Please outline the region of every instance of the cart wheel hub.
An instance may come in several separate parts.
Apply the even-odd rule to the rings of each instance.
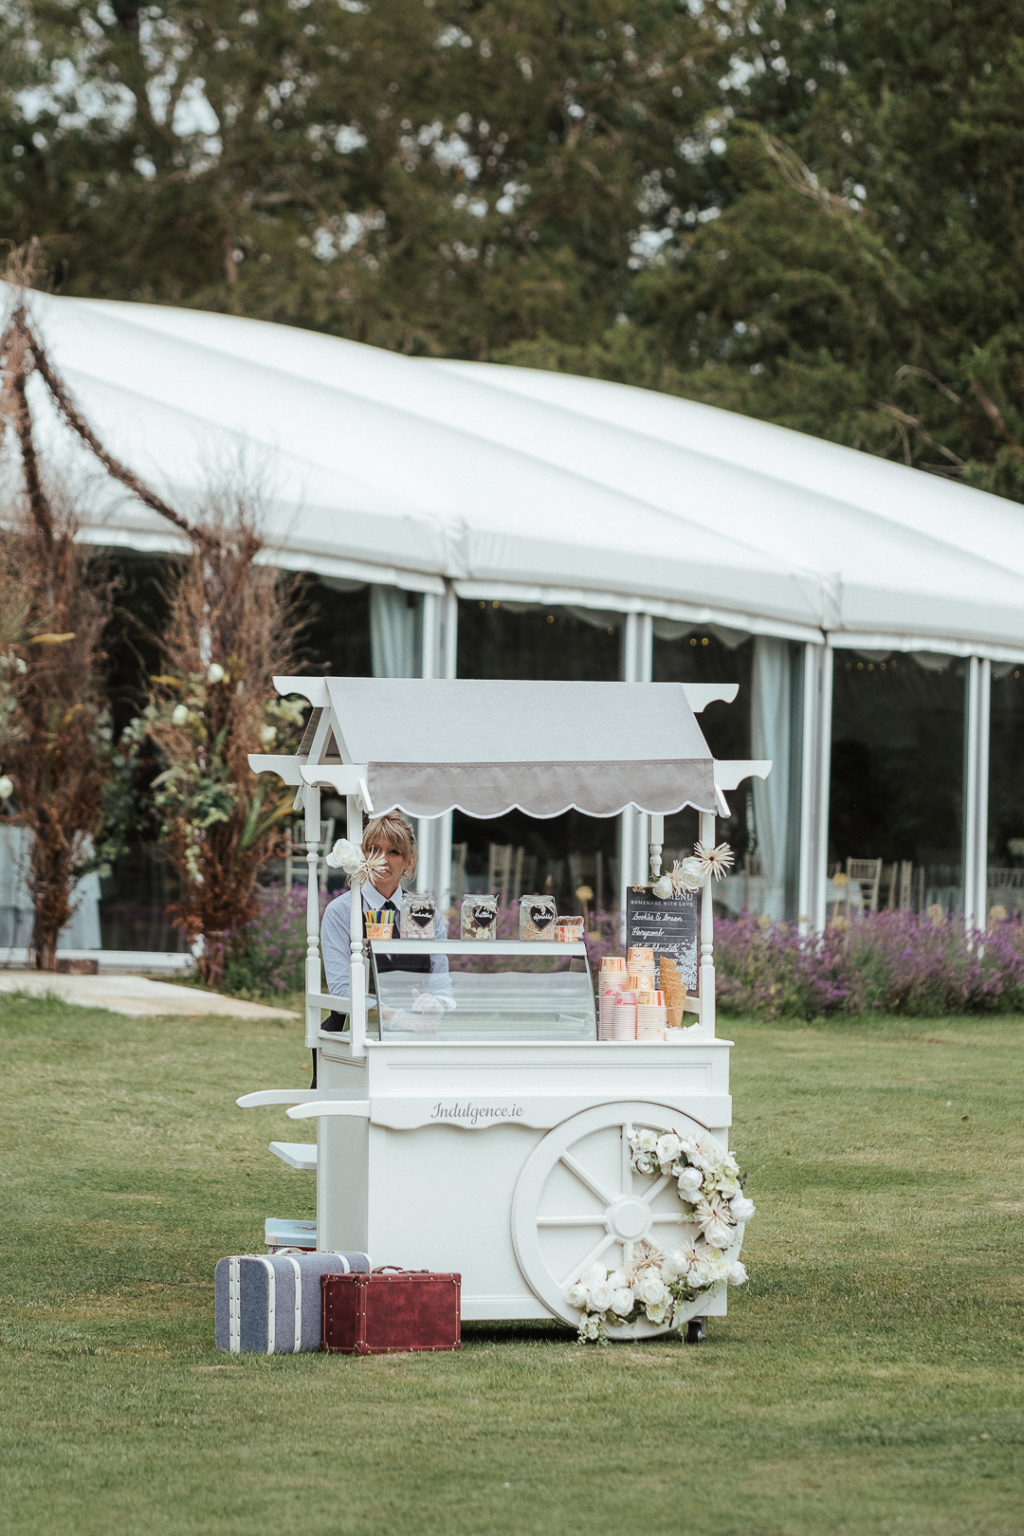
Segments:
[[[650,1211],[648,1205],[642,1200],[627,1198],[617,1202],[609,1209],[607,1219],[609,1229],[617,1238],[627,1241],[636,1241],[644,1236],[650,1227]]]

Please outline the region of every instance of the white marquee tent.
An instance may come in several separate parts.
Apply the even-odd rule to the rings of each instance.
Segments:
[[[712,624],[771,643],[806,642],[801,763],[781,764],[772,738],[772,710],[754,703],[754,751],[801,781],[799,824],[776,833],[800,840],[799,912],[823,921],[830,701],[828,660],[833,647],[953,654],[972,658],[966,732],[965,906],[969,915],[984,909],[985,692],[990,664],[1024,659],[1024,510],[1016,504],[819,440],[688,401],[600,381],[501,366],[406,357],[320,334],[217,314],[31,294],[29,311],[55,365],[104,445],[170,502],[188,511],[218,479],[263,483],[268,560],[283,567],[426,594],[423,613],[452,610],[457,597],[558,604],[625,615],[624,677],[649,679],[651,624],[660,621]],[[97,469],[60,426],[36,376],[31,383],[40,446],[52,461],[79,455],[95,484],[85,536],[101,544],[148,550],[180,548],[176,532]],[[452,626],[428,643],[424,617],[423,673],[454,676]],[[623,869],[637,868],[642,829],[624,829]]]
[[[33,294],[30,310],[56,365],[105,445],[171,501],[187,505],[216,477],[238,469],[265,479],[269,496],[268,553],[283,566],[431,591],[554,602],[730,625],[748,632],[902,648],[1017,657],[1024,654],[1024,538],[1017,504],[796,433],[685,400],[595,380],[506,367],[405,357],[329,336],[216,314]],[[144,548],[175,547],[173,530],[114,486],[97,499],[92,538]]]

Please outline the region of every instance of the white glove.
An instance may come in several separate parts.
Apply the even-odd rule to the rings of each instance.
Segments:
[[[392,1015],[387,1027],[393,1031],[426,1034],[436,1033],[437,1027],[437,1017],[433,1014],[419,1014],[404,1009],[397,1011]]]
[[[446,995],[430,992],[416,992],[414,995],[413,1012],[417,1014],[438,1016],[455,1009],[456,1004],[454,998]]]

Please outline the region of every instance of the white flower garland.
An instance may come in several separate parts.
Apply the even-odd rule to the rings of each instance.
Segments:
[[[748,1277],[743,1263],[727,1255],[739,1236],[738,1229],[755,1215],[755,1205],[743,1195],[738,1165],[732,1152],[723,1152],[710,1140],[637,1126],[628,1136],[631,1167],[640,1174],[672,1177],[694,1230],[689,1242],[667,1254],[645,1242],[630,1266],[610,1270],[597,1261],[566,1292],[567,1301],[581,1312],[578,1334],[580,1341],[607,1342],[609,1330],[645,1317],[655,1325],[684,1326],[683,1309],[698,1297],[724,1284],[741,1286]]]

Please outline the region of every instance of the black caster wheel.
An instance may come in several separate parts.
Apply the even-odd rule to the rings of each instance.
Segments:
[[[690,1345],[696,1345],[706,1342],[707,1336],[706,1318],[696,1317],[690,1320],[687,1327],[685,1342]]]

